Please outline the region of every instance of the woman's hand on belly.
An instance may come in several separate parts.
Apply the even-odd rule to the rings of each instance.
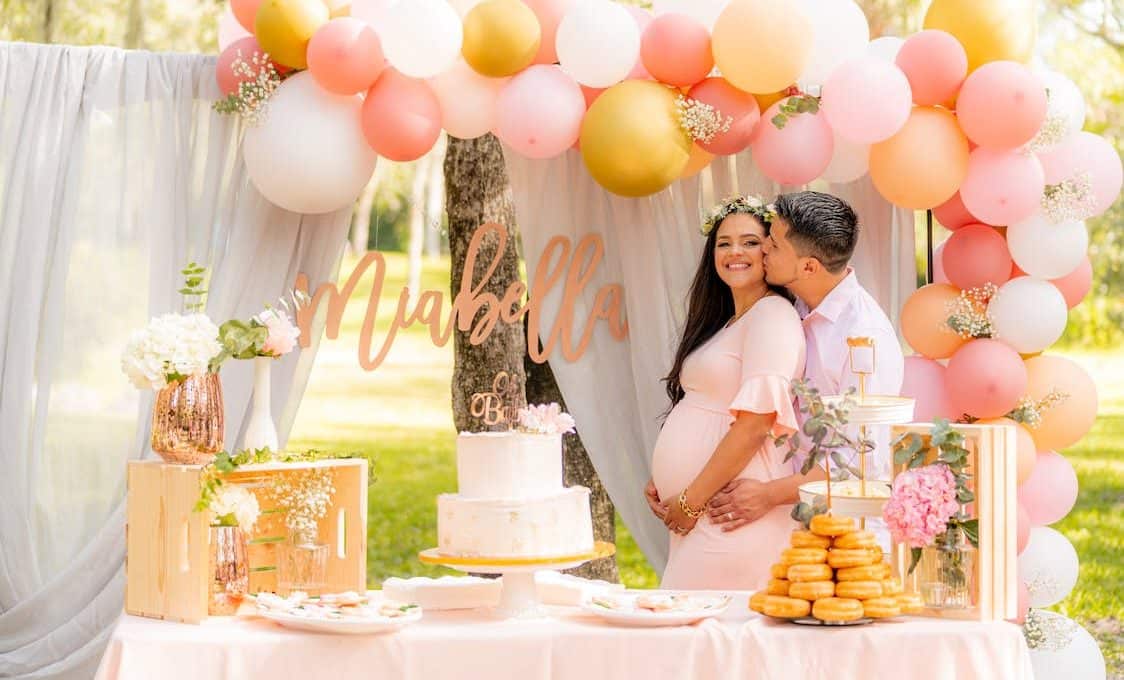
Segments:
[[[776,506],[768,484],[759,480],[746,478],[732,480],[711,498],[709,512],[712,522],[721,526],[723,531],[733,531],[754,521],[765,515]]]
[[[644,493],[650,508],[657,518],[664,522],[669,508],[661,502],[654,480],[650,478],[646,486]]]

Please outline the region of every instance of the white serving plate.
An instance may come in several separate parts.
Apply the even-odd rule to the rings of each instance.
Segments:
[[[420,608],[401,617],[349,617],[337,619],[316,618],[297,615],[288,612],[259,608],[257,615],[276,622],[285,627],[306,631],[340,634],[368,634],[393,632],[422,619],[422,612]]]
[[[719,616],[725,612],[731,601],[730,596],[693,596],[699,602],[699,606],[681,610],[657,612],[628,606],[621,609],[612,609],[598,605],[592,601],[582,604],[582,610],[599,618],[610,624],[631,627],[657,627],[689,625],[708,618]],[[604,597],[628,605],[635,602],[637,595],[616,595]]]
[[[913,422],[915,399],[906,397],[878,395],[867,395],[862,400],[856,395],[852,395],[853,405],[849,412],[848,423],[855,425],[895,425]],[[843,401],[846,397],[842,395],[823,396],[824,404],[831,404]]]
[[[868,496],[860,496],[860,480],[845,480],[831,483],[831,509],[833,514],[854,517],[880,517],[884,506],[888,499],[890,491],[890,482],[883,480],[870,480],[866,482]],[[802,502],[812,504],[816,496],[827,496],[827,486],[825,481],[816,481],[799,485],[799,495]],[[885,496],[878,496],[870,492],[875,488],[885,489]]]

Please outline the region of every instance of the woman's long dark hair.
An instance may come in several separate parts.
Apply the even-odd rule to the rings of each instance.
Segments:
[[[720,222],[709,231],[688,296],[688,314],[682,337],[670,372],[664,379],[672,407],[686,396],[680,380],[684,362],[692,352],[721,330],[729,321],[735,312],[731,290],[718,274],[714,262],[714,254]],[[770,290],[792,301],[792,295],[784,288],[770,285]],[[768,236],[769,224],[763,223]]]

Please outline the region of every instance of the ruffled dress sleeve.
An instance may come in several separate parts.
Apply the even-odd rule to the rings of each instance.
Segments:
[[[805,339],[799,317],[793,306],[781,297],[769,297],[760,301],[747,313],[742,325],[741,365],[740,386],[729,406],[730,413],[736,418],[740,412],[763,414],[777,414],[772,433],[777,436],[796,431],[799,427],[791,391],[792,380],[803,376],[805,357]]]

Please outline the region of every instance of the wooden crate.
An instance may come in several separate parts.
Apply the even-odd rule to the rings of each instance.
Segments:
[[[175,465],[157,461],[130,461],[127,469],[127,501],[126,611],[130,614],[197,624],[207,617],[209,543],[209,513],[193,511],[199,496],[202,466]],[[301,463],[273,463],[243,466],[224,476],[224,482],[241,484],[257,495],[263,513],[249,537],[250,592],[277,591],[276,554],[278,545],[287,538],[283,518],[265,492],[272,476],[310,468],[332,468],[335,491],[330,508],[319,524],[319,538],[330,545],[325,591],[363,591],[366,587],[366,540],[368,465],[365,459],[343,459]]]
[[[1010,425],[955,425],[954,429],[965,434],[965,447],[970,451],[968,472],[973,476],[971,486],[977,500],[969,508],[969,513],[979,519],[979,545],[976,552],[974,606],[965,610],[946,610],[926,608],[920,615],[944,618],[986,621],[1013,619],[1017,614],[1018,583],[1017,566],[1017,476],[1017,440],[1015,428]],[[894,567],[908,589],[916,590],[917,573],[906,577],[910,557],[908,545],[895,545],[892,550]],[[910,424],[892,427],[892,439],[906,432],[914,432],[926,437],[932,432],[932,424]],[[894,465],[894,475],[904,471],[904,466]]]

